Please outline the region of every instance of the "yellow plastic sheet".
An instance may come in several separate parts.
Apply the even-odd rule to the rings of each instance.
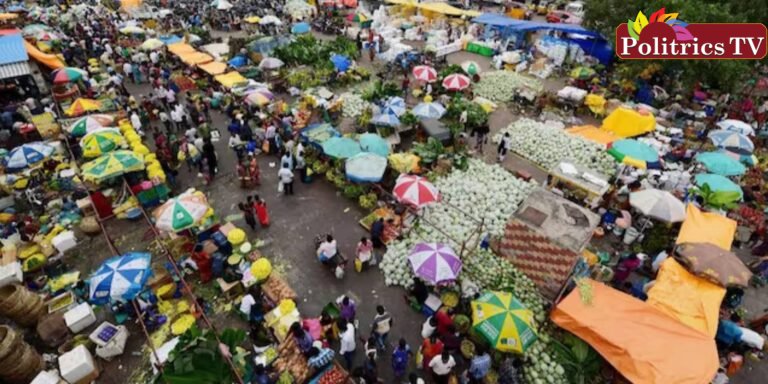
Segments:
[[[648,292],[648,298],[647,303],[670,316],[677,319],[688,326],[712,337],[716,334],[718,322],[719,308],[726,292],[724,288],[694,275],[689,272],[673,258],[668,258],[662,263],[654,285]]]
[[[701,211],[693,205],[689,204],[686,209],[686,218],[682,225],[675,244],[690,243],[708,243],[716,245],[725,250],[730,250],[737,226],[736,221],[727,218],[717,213],[709,213]]]
[[[215,76],[215,80],[227,88],[231,88],[238,84],[247,82],[247,79],[245,78],[237,72],[233,71],[222,75]]]
[[[210,55],[200,52],[192,52],[188,53],[184,53],[179,55],[180,60],[186,64],[191,66],[195,65],[208,63],[213,61],[213,59]]]
[[[603,121],[602,129],[612,133],[622,138],[628,138],[638,136],[653,131],[656,125],[655,118],[650,114],[642,114],[633,110],[625,108],[617,108],[607,117]]]
[[[607,147],[609,145],[613,142],[621,139],[621,138],[608,131],[603,130],[591,125],[586,125],[584,126],[576,126],[566,129],[567,133],[581,137]]]
[[[193,53],[198,51],[195,48],[188,44],[184,43],[173,43],[175,44],[171,44],[167,45],[167,47],[168,51],[178,56],[185,53]]]
[[[198,68],[202,70],[211,75],[218,75],[222,74],[226,72],[227,66],[225,63],[213,61],[209,63],[199,65]]]

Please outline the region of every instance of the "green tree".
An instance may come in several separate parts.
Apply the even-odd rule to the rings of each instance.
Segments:
[[[763,0],[746,3],[740,0],[586,0],[585,26],[598,30],[611,41],[615,41],[615,30],[618,25],[634,19],[640,10],[647,16],[664,7],[668,13],[677,12],[681,20],[692,23],[763,22],[768,14],[768,1]],[[726,90],[736,90],[742,87],[741,82],[754,74],[756,67],[754,61],[744,60],[656,60],[648,61],[622,61],[631,74],[637,75],[650,64],[657,63],[668,73],[676,75],[686,87],[697,81],[701,81],[713,87]]]

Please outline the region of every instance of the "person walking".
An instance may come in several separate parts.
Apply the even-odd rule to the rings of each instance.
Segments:
[[[217,157],[214,146],[210,139],[204,139],[203,148],[202,147],[203,156],[207,163],[209,177],[212,181],[217,172]]]
[[[428,365],[431,368],[433,380],[436,384],[447,384],[451,373],[456,364],[454,359],[447,350],[443,350],[441,354],[432,358]]]
[[[340,313],[340,317],[345,320],[349,322],[354,322],[356,315],[356,304],[354,300],[345,295],[340,296],[336,302],[339,307]]]
[[[511,137],[509,133],[505,132],[501,139],[497,148],[498,162],[503,162],[511,146]]]
[[[422,369],[427,370],[432,359],[439,355],[443,352],[443,343],[437,338],[437,334],[435,333],[430,336],[431,337],[425,339],[422,344],[421,348],[422,362]]]
[[[409,364],[409,361],[413,354],[410,347],[406,342],[405,338],[400,338],[398,342],[398,346],[394,350],[391,359],[393,371],[395,376],[398,381],[401,381],[404,377]]]
[[[360,241],[357,245],[356,252],[356,257],[359,261],[362,266],[366,266],[371,259],[373,251],[373,244],[367,237],[362,237]]]
[[[343,318],[339,319],[339,330],[341,331],[340,342],[340,348],[339,353],[344,359],[347,369],[351,370],[353,366],[355,350],[356,350],[355,329],[354,325]]]
[[[258,219],[259,223],[262,228],[270,226],[270,220],[269,215],[267,209],[267,205],[265,201],[258,196],[260,195],[253,195],[253,208],[255,212]]]
[[[283,163],[281,168],[278,173],[279,182],[282,184],[282,189],[285,195],[294,195],[293,186],[293,181],[294,175],[290,168],[288,163]]]
[[[481,384],[488,373],[491,367],[491,359],[489,353],[484,349],[480,349],[476,355],[472,359],[467,374],[470,384]]]
[[[393,322],[392,316],[387,312],[384,306],[378,305],[376,308],[376,314],[373,320],[372,332],[376,340],[377,347],[381,350],[386,350],[387,346],[386,344],[388,335],[391,329]]]
[[[254,231],[256,231],[256,221],[254,211],[251,206],[247,206],[247,205],[239,202],[238,207],[242,212],[247,225]],[[250,200],[250,196],[248,199]]]

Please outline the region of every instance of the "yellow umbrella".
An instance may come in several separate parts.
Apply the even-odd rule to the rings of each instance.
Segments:
[[[256,24],[260,22],[261,20],[261,18],[257,16],[251,16],[246,18],[245,17],[244,21],[251,24]]]
[[[145,166],[142,155],[126,150],[119,150],[104,155],[83,165],[82,170],[82,175],[85,180],[100,182],[109,178],[121,175],[125,173],[142,170]]]
[[[65,110],[65,114],[69,116],[78,116],[90,111],[99,111],[101,107],[101,103],[97,100],[82,98],[78,98],[73,102],[67,110]]]
[[[118,129],[110,128],[104,128],[92,132],[88,134],[80,141],[80,145],[83,150],[83,156],[87,158],[93,158],[117,149],[120,147],[125,145],[125,140]]]
[[[472,311],[473,329],[481,335],[496,349],[502,352],[508,352],[523,353],[534,343],[537,337],[531,324],[533,316],[532,311],[526,308],[509,293],[491,291],[483,294],[478,299],[471,302]]]

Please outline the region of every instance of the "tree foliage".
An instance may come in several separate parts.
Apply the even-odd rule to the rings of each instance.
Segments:
[[[598,30],[611,41],[615,41],[615,30],[618,25],[636,17],[639,11],[649,15],[664,7],[668,13],[675,12],[680,14],[679,19],[689,23],[714,23],[763,22],[768,12],[768,1],[745,2],[740,0],[586,0],[585,26]],[[668,73],[678,76],[684,85],[689,86],[698,81],[703,82],[710,86],[725,90],[735,90],[739,88],[741,81],[753,74],[756,66],[753,60],[643,60],[641,61],[625,61],[620,64],[629,67],[630,72],[637,74],[650,64],[657,63]]]

